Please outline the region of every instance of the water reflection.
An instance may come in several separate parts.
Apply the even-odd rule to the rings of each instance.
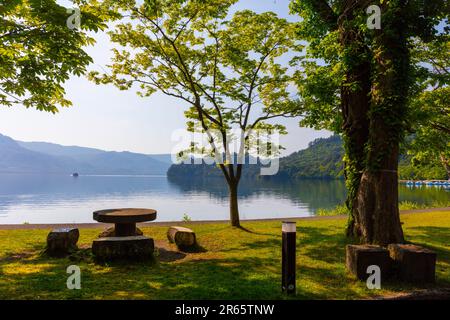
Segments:
[[[270,195],[276,198],[290,200],[295,205],[302,205],[307,204],[309,208],[313,211],[319,208],[331,208],[345,200],[346,194],[345,183],[341,180],[312,180],[290,181],[266,180],[242,180],[239,186],[239,198],[243,200],[255,197],[262,197]],[[221,178],[209,178],[207,179],[169,179],[170,184],[178,187],[183,193],[187,194],[191,192],[206,192],[213,197],[221,199],[225,201],[228,196],[228,190],[224,180]]]
[[[314,211],[320,208],[331,208],[345,201],[346,193],[345,182],[342,180],[331,180],[309,179],[294,181],[269,180],[242,180],[239,189],[239,196],[241,199],[250,198],[254,196],[271,194],[279,198],[289,199],[295,204],[308,204],[310,208]],[[403,184],[399,186],[399,200],[415,202],[421,204],[430,204],[436,201],[442,202],[446,202],[450,200],[450,188],[442,186],[408,186]],[[179,187],[183,193],[196,192],[207,192],[211,195],[218,198],[225,199],[228,193],[225,181],[221,178],[195,179],[178,179],[169,179],[170,183]]]
[[[55,223],[92,222],[92,212],[99,209],[123,207],[150,207],[158,210],[158,221],[180,220],[186,213],[194,220],[228,219],[228,193],[226,185],[221,178],[209,179],[183,179],[169,180],[164,176],[81,176],[77,178],[58,175],[14,175],[1,174],[0,179],[0,223]],[[346,194],[344,182],[340,180],[305,180],[293,182],[283,181],[256,181],[242,180],[239,191],[241,219],[311,216],[320,208],[331,208],[344,201]],[[402,185],[400,189],[400,199],[422,203],[430,203],[434,201],[449,201],[450,192],[440,187],[409,187]]]

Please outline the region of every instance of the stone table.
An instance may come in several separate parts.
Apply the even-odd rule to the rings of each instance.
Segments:
[[[108,223],[115,223],[115,233],[116,237],[121,237],[132,236],[136,235],[136,223],[141,222],[152,221],[156,219],[157,215],[157,211],[152,209],[144,209],[126,208],[121,209],[112,209],[96,211],[93,214],[93,219],[99,222]]]
[[[154,243],[153,239],[142,235],[136,235],[136,223],[155,220],[157,212],[152,209],[141,209],[126,208],[122,209],[110,209],[97,211],[92,214],[95,221],[106,223],[115,223],[114,237],[102,237],[94,240],[92,246],[92,251],[96,260],[105,261],[120,259],[131,260],[145,260],[152,257],[154,249]]]

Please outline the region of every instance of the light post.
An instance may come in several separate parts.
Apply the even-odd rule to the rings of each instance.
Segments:
[[[288,221],[284,221],[282,224],[282,292],[283,292],[289,295],[295,295],[296,291],[296,222]]]

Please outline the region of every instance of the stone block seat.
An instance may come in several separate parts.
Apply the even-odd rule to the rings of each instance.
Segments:
[[[167,233],[167,237],[169,241],[169,242],[174,243],[178,246],[177,247],[186,249],[189,248],[193,248],[197,244],[196,240],[196,236],[193,230],[192,230],[188,228],[176,226],[172,226],[168,229]]]
[[[408,244],[389,244],[388,249],[391,257],[395,264],[398,278],[403,281],[413,283],[431,283],[435,281],[435,275],[436,253],[428,249],[416,245]]]
[[[367,273],[367,268],[372,265],[376,265],[380,268],[382,281],[391,275],[391,262],[388,249],[375,245],[346,245],[346,267],[358,280],[366,281],[370,274]]]
[[[50,232],[47,237],[47,246],[45,252],[50,256],[57,257],[64,256],[72,252],[77,249],[77,242],[79,238],[79,230],[76,228],[61,228],[59,229],[55,229]]]
[[[153,258],[154,247],[154,243],[153,239],[143,236],[127,236],[123,237],[103,237],[94,240],[92,244],[92,252],[96,260],[101,261],[124,260],[147,260]]]

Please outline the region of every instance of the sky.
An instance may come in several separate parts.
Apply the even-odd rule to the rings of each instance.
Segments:
[[[0,108],[0,133],[21,141],[41,141],[67,145],[75,145],[113,151],[127,151],[150,154],[173,153],[177,142],[171,139],[173,131],[185,128],[185,120],[183,112],[187,109],[186,103],[160,93],[144,98],[139,97],[132,91],[120,91],[111,85],[98,86],[84,78],[72,77],[64,86],[69,100],[73,103],[73,107],[60,109],[59,113],[55,115],[18,106]],[[288,135],[281,137],[281,143],[286,149],[282,154],[288,154],[307,147],[308,143],[316,138],[330,136],[330,132],[324,130],[320,131],[298,127],[299,119],[284,119],[279,121],[287,126]],[[291,21],[296,21],[297,17],[289,15],[288,4],[290,0],[240,0],[232,10],[250,9],[257,12],[272,11]],[[89,69],[100,70],[107,65],[111,57],[109,37],[105,33],[101,32],[94,35],[97,43],[86,50],[95,62]],[[61,0],[62,5],[68,2]]]

